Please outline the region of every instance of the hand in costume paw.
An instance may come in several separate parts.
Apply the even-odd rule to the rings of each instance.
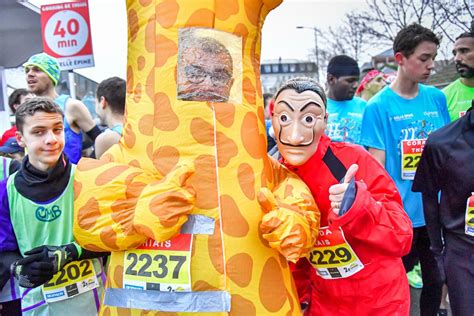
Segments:
[[[313,243],[312,232],[318,230],[310,228],[310,223],[318,223],[315,218],[313,212],[302,212],[296,205],[287,204],[281,200],[277,200],[271,191],[266,188],[262,188],[259,193],[258,200],[265,214],[262,219],[260,227],[263,234],[263,238],[266,239],[271,247],[279,251],[288,261],[296,262],[299,258],[305,256],[308,252]]]
[[[72,261],[77,260],[78,254],[76,247],[72,244],[60,246],[40,246],[25,253],[25,257],[14,262],[11,267],[11,272],[19,281],[20,286],[28,288],[33,288],[43,284],[49,280],[68,263]]]
[[[171,171],[165,178],[149,184],[143,191],[136,208],[142,210],[135,213],[134,222],[138,231],[147,237],[159,241],[163,241],[169,239],[178,233],[181,227],[187,220],[187,215],[190,214],[195,204],[195,191],[189,183],[189,179],[194,173],[194,169],[190,166],[186,165],[182,165]],[[140,229],[140,227],[147,227],[147,229]]]

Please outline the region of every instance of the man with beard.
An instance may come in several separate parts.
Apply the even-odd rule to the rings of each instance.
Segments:
[[[328,101],[328,112],[329,114],[326,133],[333,141],[341,141],[355,143],[359,143],[363,112],[366,105],[366,101],[358,97],[354,97],[359,81],[360,71],[357,62],[351,57],[344,55],[339,55],[334,57],[329,61],[327,69]]]
[[[232,56],[224,45],[215,39],[210,37],[200,37],[191,33],[183,35],[184,40],[180,42],[178,62],[178,99],[182,100],[191,101],[227,102],[229,98],[230,92],[233,82],[233,63]]]
[[[456,68],[461,77],[443,89],[444,94],[446,95],[451,122],[465,115],[467,109],[471,106],[471,103],[474,98],[474,32],[469,32],[459,35],[454,44],[453,52]]]

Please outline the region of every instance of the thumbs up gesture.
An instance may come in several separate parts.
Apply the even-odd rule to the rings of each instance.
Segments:
[[[333,211],[338,216],[340,211],[342,201],[347,190],[350,182],[355,176],[359,168],[357,164],[353,164],[348,169],[342,183],[333,185],[329,188],[329,199],[331,203],[331,207]]]

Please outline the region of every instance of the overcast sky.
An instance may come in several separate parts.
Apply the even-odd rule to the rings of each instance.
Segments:
[[[353,10],[365,8],[365,0],[283,0],[285,1],[268,15],[264,25],[262,39],[262,60],[277,59],[281,57],[285,59],[307,59],[310,52],[314,47],[314,35],[311,29],[296,29],[296,25],[315,26],[323,30],[331,26],[336,26],[343,18],[345,13]],[[89,0],[95,64],[94,68],[81,69],[76,71],[96,81],[117,75],[125,78],[127,34],[125,0]],[[39,6],[43,4],[66,2],[59,0],[30,0],[34,5]]]

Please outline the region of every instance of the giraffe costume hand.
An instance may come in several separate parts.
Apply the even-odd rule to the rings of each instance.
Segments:
[[[262,219],[260,227],[264,238],[268,241],[270,246],[280,252],[288,261],[296,262],[299,258],[307,255],[316,238],[317,230],[316,226],[318,222],[315,212],[302,210],[301,207],[297,206],[298,202],[296,198],[292,197],[288,197],[283,200],[277,199],[269,189],[265,188],[261,188],[258,196],[258,200],[265,214]]]

